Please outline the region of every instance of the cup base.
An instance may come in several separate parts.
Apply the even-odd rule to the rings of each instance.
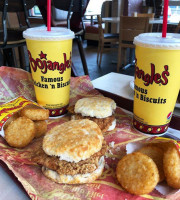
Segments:
[[[138,130],[144,133],[153,135],[162,134],[167,131],[169,124],[168,122],[168,124],[156,126],[144,124],[138,121],[134,118],[133,119],[133,126]]]
[[[67,108],[69,105],[66,106],[61,108],[53,109],[48,109],[49,111],[49,116],[51,117],[55,117],[63,115],[67,113]]]

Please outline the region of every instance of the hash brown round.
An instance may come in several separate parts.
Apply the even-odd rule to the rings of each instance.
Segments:
[[[40,137],[46,133],[47,129],[47,124],[45,120],[41,120],[37,121],[34,121],[35,127],[35,138],[36,138]]]
[[[46,109],[44,109],[35,105],[31,104],[32,105],[28,105],[23,108],[20,112],[20,115],[23,116],[24,116],[32,120],[47,120],[49,117],[49,111]]]
[[[178,151],[176,147],[175,146],[168,148],[168,150],[164,153],[164,157],[163,161],[164,171],[166,178],[167,184],[172,187],[178,189],[180,188],[180,156]]]
[[[165,178],[163,166],[163,159],[164,153],[162,149],[154,146],[149,145],[151,146],[146,146],[141,148],[141,149],[138,150],[138,152],[140,152],[150,157],[155,163],[156,164],[159,171],[159,174],[160,178],[159,182],[163,181]]]
[[[128,154],[123,157],[118,163],[116,170],[116,172],[117,178],[122,187],[132,194],[139,195],[146,194],[150,192],[154,189],[157,184],[159,180],[159,175],[157,167],[153,160],[149,157],[139,152],[133,152],[135,153]]]
[[[9,125],[5,130],[5,139],[10,146],[18,148],[22,148],[29,144],[31,142],[35,135],[35,127],[34,122],[26,117],[19,117],[10,123]]]

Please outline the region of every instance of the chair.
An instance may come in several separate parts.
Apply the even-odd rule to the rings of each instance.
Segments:
[[[122,65],[122,49],[128,49],[126,48],[134,49],[135,47],[135,45],[133,43],[134,37],[142,33],[148,32],[149,22],[149,18],[147,17],[134,17],[120,16],[120,29],[119,33],[120,35],[119,40],[118,55],[117,72],[119,72],[119,69]],[[126,59],[126,56],[124,56],[124,59]],[[125,63],[127,61],[124,61],[124,65]]]
[[[155,13],[136,13],[136,12],[132,15],[135,17],[148,17],[150,19],[154,19]],[[151,24],[149,24],[149,30],[147,31],[152,32],[152,29],[153,25]]]
[[[108,33],[104,33],[104,30],[102,26],[102,20],[99,14],[97,17],[98,21],[99,37],[98,44],[97,61],[98,66],[100,67],[102,58],[102,54],[105,47],[106,48],[109,50],[113,49],[114,48],[113,45],[117,44],[119,41],[119,34]]]
[[[84,28],[83,19],[82,19],[89,0],[53,0],[52,3],[54,7],[59,9],[61,10],[68,11],[67,18],[67,28],[68,28],[75,32],[75,38],[77,42],[80,55],[83,66],[84,71],[85,75],[89,75],[87,64],[86,60],[82,43],[82,38],[81,38],[84,33]],[[83,26],[81,27],[80,28],[80,23]]]
[[[174,32],[176,33],[180,33],[180,22],[179,22]]]
[[[2,26],[0,29],[0,49],[2,50],[4,59],[4,65],[6,65],[6,61],[9,66],[15,66],[14,60],[13,57],[13,48],[18,48],[20,63],[21,68],[23,65],[23,57],[22,52],[20,48],[26,45],[25,40],[22,35],[22,32],[28,27],[30,27],[30,24],[28,18],[28,10],[32,8],[35,4],[35,0],[1,0],[0,3],[0,10],[2,13]],[[8,28],[7,25],[7,15],[9,12],[13,12],[17,14],[17,17],[19,16],[18,13],[23,11],[27,27],[24,27],[22,26],[19,18],[18,18],[19,24],[20,25],[16,28]]]

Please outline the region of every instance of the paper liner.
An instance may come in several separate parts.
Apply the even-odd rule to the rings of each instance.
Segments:
[[[50,180],[43,175],[41,171],[41,167],[30,161],[31,153],[37,149],[42,142],[42,138],[34,139],[25,149],[17,149],[9,147],[3,138],[0,136],[0,159],[6,163],[6,164],[22,184],[32,200],[42,200],[47,199],[51,200],[58,199],[66,200],[70,199],[95,200],[103,200],[128,199],[132,200],[155,199],[160,200],[167,197],[155,190],[149,194],[140,196],[132,195],[123,190],[117,181],[115,172],[118,161],[127,153],[125,147],[127,143],[141,141],[150,137],[139,132],[132,127],[132,117],[127,115],[118,107],[115,112],[115,116],[117,120],[117,125],[115,130],[105,133],[104,136],[109,148],[105,156],[105,168],[101,177],[97,180],[90,184],[76,185],[72,185],[58,184]],[[1,85],[0,90],[2,98],[1,99],[1,103],[20,95],[24,95],[33,100],[35,99],[31,75],[27,72],[17,69],[5,67],[0,67],[0,78],[4,81],[0,83]],[[94,89],[92,84],[88,76],[81,76],[83,77],[71,78],[70,105],[74,104],[79,98],[97,95],[101,95],[98,91]],[[49,130],[55,126],[70,120],[70,115],[66,115],[56,119],[50,119],[47,121]],[[179,193],[175,195],[179,198]]]
[[[27,98],[35,101],[36,100],[35,95],[34,88],[32,80],[31,74],[21,69],[9,67],[0,66],[0,104],[2,104],[10,100],[19,96],[26,96]]]

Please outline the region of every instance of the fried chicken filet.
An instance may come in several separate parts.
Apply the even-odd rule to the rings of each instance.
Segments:
[[[114,129],[116,125],[116,120],[113,114],[114,110],[116,109],[116,105],[114,101],[112,99],[105,97],[99,96],[95,96],[97,97],[90,97],[79,99],[76,103],[76,104],[68,108],[68,110],[72,115],[71,119],[73,120],[84,119],[88,119],[93,121],[98,124],[98,125],[102,131],[103,132],[110,131]]]

